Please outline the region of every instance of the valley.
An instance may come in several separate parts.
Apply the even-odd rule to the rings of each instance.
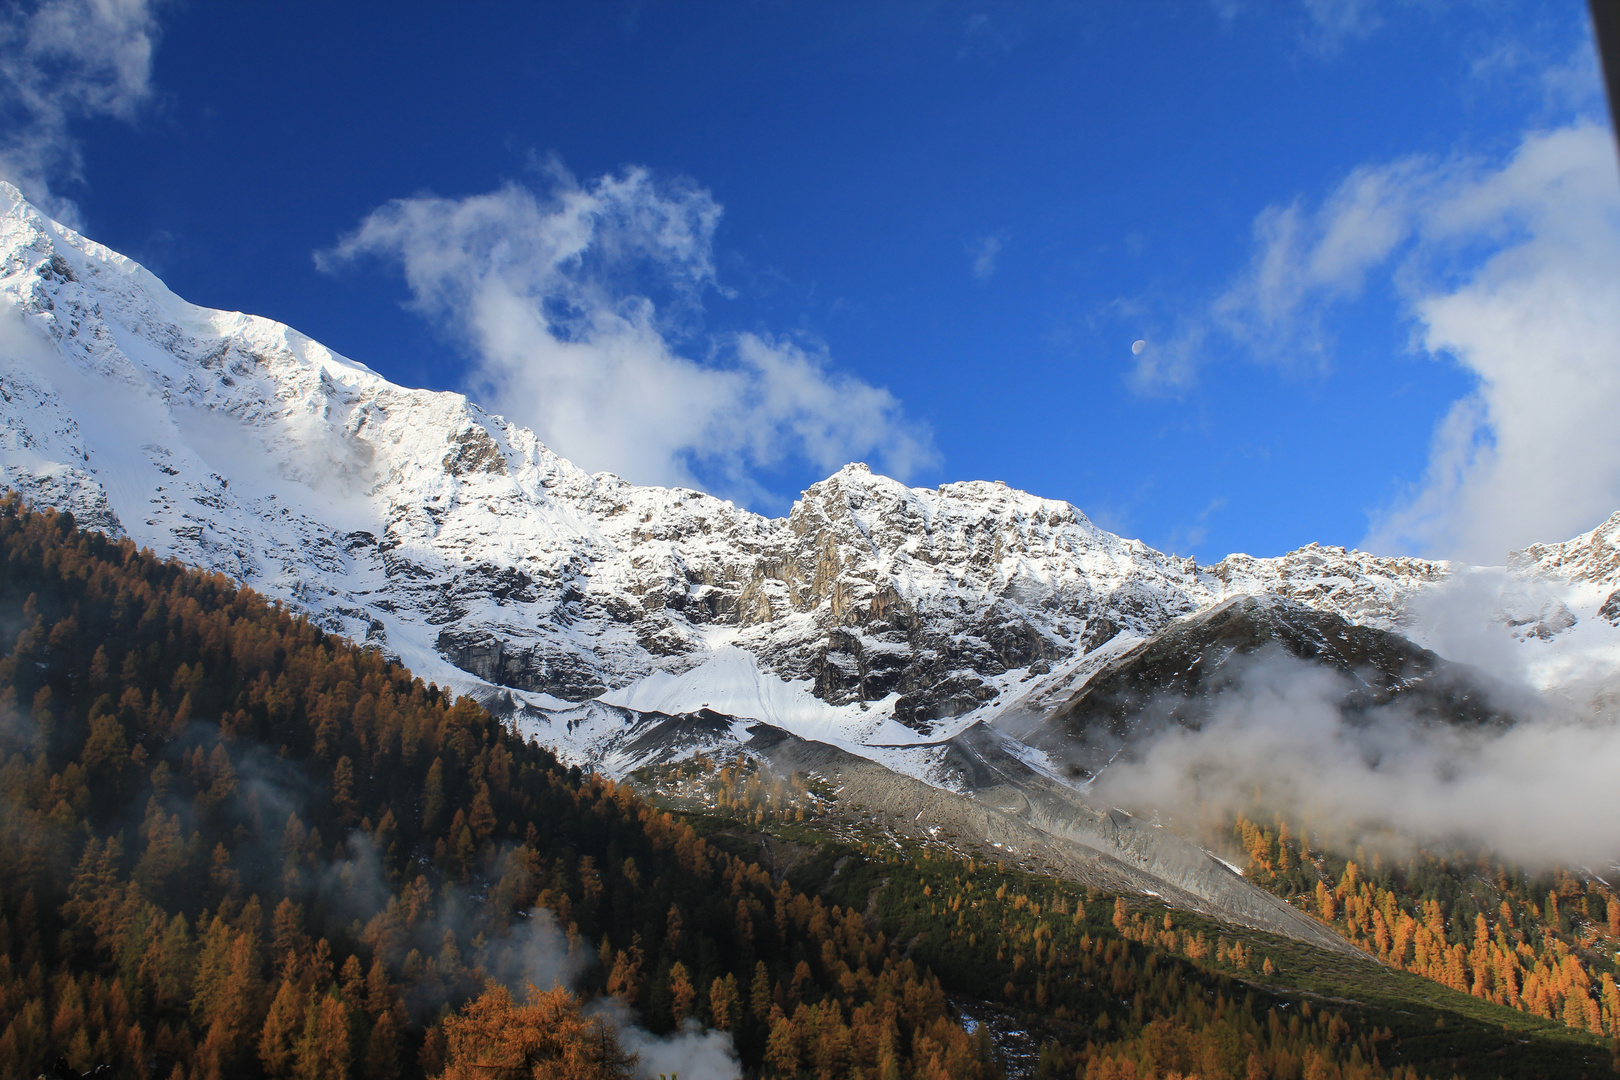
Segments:
[[[1511,737],[1612,731],[1620,677],[1620,513],[1575,539],[1530,547],[1489,568],[1317,546],[1202,565],[1102,530],[1076,507],[981,480],[914,489],[854,463],[807,489],[784,518],[767,518],[706,494],[584,473],[521,427],[455,394],[406,389],[271,319],[191,306],[138,264],[56,223],[0,184],[0,476],[15,553],[5,588],[10,708],[8,853],[34,877],[3,894],[12,1021],[39,1005],[0,1056],[19,1063],[48,1041],[45,1009],[71,1011],[79,975],[122,979],[126,1019],[82,1022],[78,1064],[147,1046],[189,1078],[282,1061],[152,972],[161,953],[201,979],[191,937],[256,952],[255,1026],[286,987],[286,1030],[327,992],[379,1048],[375,1075],[434,1074],[445,1062],[439,1023],[503,963],[488,942],[550,911],[581,997],[619,996],[663,1039],[689,1018],[728,1040],[750,1075],[875,1074],[1108,1078],[1176,1072],[1256,1076],[1586,1076],[1619,1064],[1620,835],[1599,810],[1573,840],[1535,820],[1494,849],[1489,815],[1424,818],[1377,794],[1380,777],[1440,790]],[[224,767],[294,759],[323,822],[312,832],[210,790]],[[146,579],[203,597],[196,609],[106,613],[107,652],[57,630],[119,594],[76,591],[137,566]],[[308,700],[272,687],[286,660],[196,634],[219,613],[256,620],[321,659]],[[386,872],[352,933],[330,881],[381,857]],[[434,889],[484,920],[432,946]],[[249,818],[278,850],[252,853],[257,892],[228,877]],[[383,686],[432,736],[373,731]],[[1249,720],[1310,714],[1325,725],[1310,745]],[[273,926],[245,906],[257,894],[309,907]],[[381,963],[376,994],[326,968]],[[550,815],[570,823],[567,843],[543,841]],[[491,755],[525,763],[506,788]],[[176,771],[187,808],[163,817]],[[1317,795],[1343,813],[1301,821]],[[160,949],[159,916],[189,943]],[[464,738],[447,781],[441,740]],[[1195,756],[1230,733],[1231,759]],[[53,583],[62,562],[93,567]]]

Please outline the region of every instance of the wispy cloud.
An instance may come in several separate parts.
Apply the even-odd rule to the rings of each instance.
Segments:
[[[81,179],[81,150],[70,128],[76,119],[105,115],[131,121],[151,95],[151,61],[159,33],[150,0],[44,0],[36,3],[9,3],[0,12],[0,172],[14,183],[35,203],[66,224],[80,225],[77,206],[57,190],[58,185]]]
[[[1366,37],[1373,33],[1383,22],[1376,0],[1301,0],[1309,23],[1312,42],[1320,47],[1334,48],[1342,43]]]
[[[1251,14],[1269,21],[1281,18],[1297,27],[1300,43],[1313,53],[1333,53],[1345,45],[1368,37],[1384,23],[1377,0],[1301,0],[1295,5],[1278,5],[1274,3],[1257,3],[1252,0],[1212,0],[1212,6],[1222,21],[1230,25],[1242,17]]]
[[[684,355],[677,343],[700,316],[704,295],[716,287],[712,241],[722,210],[707,191],[689,182],[663,180],[639,167],[581,184],[554,165],[542,191],[512,184],[486,194],[457,199],[422,196],[390,202],[369,215],[355,232],[318,260],[326,267],[371,254],[401,265],[418,310],[465,341],[475,362],[470,388],[503,412],[533,427],[550,446],[589,469],[615,471],[637,482],[700,486],[701,477],[731,496],[763,498],[753,474],[796,457],[828,470],[862,458],[902,478],[935,458],[928,429],[909,419],[892,393],[835,368],[823,350],[801,341],[759,333],[698,337],[696,355]]]
[[[1166,550],[1177,554],[1187,552],[1200,547],[1208,537],[1211,518],[1226,507],[1228,500],[1224,497],[1218,497],[1209,501],[1201,511],[1196,515],[1191,524],[1179,525],[1173,528],[1162,546]]]
[[[1411,237],[1416,216],[1444,179],[1447,169],[1423,158],[1409,158],[1392,164],[1357,168],[1315,209],[1298,199],[1285,206],[1270,206],[1258,215],[1253,226],[1254,245],[1249,267],[1211,306],[1212,322],[1258,358],[1289,363],[1325,364],[1331,346],[1322,321],[1335,304],[1361,295],[1370,272],[1385,265],[1394,251]]]
[[[1014,13],[1002,10],[993,18],[988,12],[977,12],[968,16],[962,23],[962,34],[957,53],[957,60],[972,58],[994,62],[1008,55],[1015,46],[1015,41],[1023,36],[1025,22],[1029,12],[1021,11]]]
[[[1207,321],[1202,319],[1190,319],[1181,321],[1166,333],[1141,339],[1142,347],[1138,349],[1132,344],[1132,355],[1128,381],[1133,390],[1144,395],[1181,394],[1196,384],[1205,339],[1210,331]]]
[[[997,270],[999,257],[1005,242],[1005,235],[998,233],[981,237],[968,245],[968,252],[971,258],[972,273],[975,280],[982,282],[988,281]]]
[[[1611,135],[1597,124],[1579,124],[1527,135],[1506,159],[1412,157],[1356,169],[1319,203],[1300,199],[1266,209],[1255,220],[1252,256],[1243,273],[1208,306],[1134,356],[1130,383],[1142,393],[1180,393],[1193,386],[1212,342],[1235,343],[1249,359],[1299,368],[1324,367],[1333,361],[1332,322],[1369,287],[1391,291],[1413,322],[1415,345],[1473,375],[1476,388],[1456,403],[1436,429],[1426,475],[1379,513],[1364,543],[1378,550],[1412,551],[1497,563],[1514,547],[1585,531],[1620,505],[1620,370],[1620,185]]]

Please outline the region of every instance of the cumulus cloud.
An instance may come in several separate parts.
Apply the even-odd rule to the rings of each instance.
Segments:
[[[1620,336],[1620,184],[1613,141],[1605,129],[1592,125],[1527,138],[1505,167],[1474,175],[1446,190],[1421,221],[1427,243],[1453,246],[1484,238],[1496,241],[1493,252],[1448,286],[1414,290],[1422,344],[1432,354],[1451,357],[1478,379],[1474,391],[1456,403],[1435,432],[1426,476],[1375,521],[1367,546],[1448,554],[1491,563],[1529,542],[1566,537],[1594,527],[1620,505]]]
[[[1172,726],[1135,760],[1115,762],[1098,777],[1095,791],[1121,805],[1156,810],[1193,822],[1212,812],[1266,809],[1341,844],[1391,845],[1396,834],[1422,841],[1460,841],[1484,845],[1519,863],[1540,866],[1558,862],[1607,866],[1620,857],[1620,787],[1612,783],[1620,764],[1620,726],[1546,704],[1512,727],[1480,730],[1423,722],[1396,706],[1348,715],[1340,707],[1353,688],[1350,678],[1281,654],[1258,655],[1233,688],[1216,699],[1210,719],[1197,732]]]
[[[1412,321],[1416,347],[1471,374],[1475,387],[1438,423],[1424,476],[1376,515],[1364,546],[1496,563],[1527,543],[1571,536],[1594,526],[1620,506],[1620,428],[1611,421],[1620,409],[1620,179],[1611,135],[1597,124],[1580,124],[1530,134],[1503,160],[1412,157],[1355,170],[1318,204],[1300,200],[1266,209],[1255,220],[1253,254],[1243,274],[1199,316],[1135,359],[1130,380],[1142,392],[1177,392],[1195,384],[1208,341],[1234,341],[1252,358],[1281,365],[1321,367],[1332,361],[1331,320],[1344,306],[1372,288],[1391,289]]]
[[[0,139],[0,174],[15,183],[30,199],[60,221],[76,226],[80,219],[75,204],[55,190],[56,184],[78,180],[81,169],[80,148],[70,129],[75,119],[102,116],[131,120],[152,94],[150,72],[158,32],[150,0],[41,0],[35,3],[13,3],[0,16],[0,114],[5,124]]]
[[[1489,674],[1502,685],[1520,688],[1532,712],[1549,709],[1620,725],[1620,659],[1607,618],[1599,612],[1614,583],[1603,579],[1571,580],[1549,574],[1532,563],[1508,567],[1454,567],[1446,580],[1420,593],[1405,610],[1403,632],[1421,646]],[[1523,705],[1508,705],[1508,712],[1526,712]]]
[[[795,340],[751,332],[704,338],[691,356],[677,347],[701,313],[703,297],[716,287],[712,241],[722,210],[706,190],[636,168],[581,184],[554,166],[545,191],[510,184],[490,193],[457,199],[422,196],[390,202],[369,215],[355,232],[318,259],[326,268],[369,254],[400,264],[418,309],[466,342],[474,361],[470,388],[501,411],[533,427],[550,446],[588,469],[615,471],[637,482],[698,486],[701,475],[733,493],[758,495],[752,472],[797,457],[829,471],[861,457],[902,478],[935,458],[930,435],[887,390],[835,369],[823,351]]]

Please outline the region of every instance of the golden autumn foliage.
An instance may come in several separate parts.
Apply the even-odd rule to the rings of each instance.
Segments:
[[[504,987],[493,984],[442,1025],[447,1057],[441,1080],[625,1080],[632,1075],[633,1056],[623,1049],[611,1025],[601,1016],[585,1016],[576,997],[561,986],[545,991],[530,985],[527,1001],[519,1005]]]
[[[1309,853],[1283,822],[1266,828],[1240,815],[1234,832],[1248,855],[1248,876],[1298,904],[1386,963],[1478,998],[1557,1021],[1597,1035],[1620,1036],[1620,995],[1613,958],[1620,945],[1620,901],[1603,881],[1558,869],[1539,881],[1486,860],[1458,863],[1421,851],[1401,866],[1360,851],[1335,874],[1324,856]]]
[[[1128,1076],[1143,1080],[1311,1076],[1347,1080],[1465,1077],[1597,1077],[1620,1056],[1594,1039],[1481,1005],[1435,993],[1368,961],[1343,958],[1257,931],[1243,930],[1148,899],[1115,897],[1044,875],[996,863],[987,866],[935,848],[903,849],[865,842],[841,849],[830,895],[847,879],[853,895],[869,895],[880,928],[910,945],[911,957],[932,969],[948,992],[972,1000],[997,987],[998,1004],[1043,1040],[1036,1080]],[[1335,971],[1330,990],[1320,982],[1323,971]],[[1397,1000],[1383,996],[1401,986]]]
[[[1084,1030],[1084,1038],[1053,1050],[1043,1078],[1372,1078],[1402,1074],[1383,1065],[1400,1039],[1351,1013],[1295,1011],[1234,980],[1276,965],[1256,946],[1049,880],[1037,887],[974,861],[884,856],[856,891],[812,896],[609,780],[565,768],[469,700],[455,700],[371,651],[353,647],[215,575],[201,574],[0,500],[0,609],[17,612],[0,666],[0,1050],[0,1077],[31,1075],[60,1052],[79,1070],[103,1062],[138,1080],[621,1075],[628,1064],[579,1005],[595,995],[615,995],[656,1035],[684,1020],[727,1030],[750,1077],[925,1080],[994,1077],[986,1029],[968,1034],[946,994],[983,997]],[[723,821],[797,821],[823,810],[812,781],[766,777],[744,761],[722,769]],[[487,981],[517,937],[542,929],[583,973],[574,987],[516,999]],[[1579,936],[1620,924],[1620,909],[1556,885],[1534,918],[1572,927],[1567,985],[1579,983]],[[1323,886],[1336,916],[1381,905],[1379,876],[1354,865]],[[1516,893],[1514,906],[1482,913],[1485,938],[1506,926],[1552,952]],[[1295,876],[1313,865],[1293,838],[1273,829],[1265,854],[1275,873]],[[1456,945],[1458,907],[1411,911],[1410,957],[1422,927]],[[1591,978],[1589,996],[1604,1008],[1614,984]],[[1396,913],[1388,949],[1403,942]]]
[[[468,699],[455,699],[370,650],[355,647],[214,574],[202,574],[76,527],[69,515],[34,513],[10,496],[0,501],[0,610],[12,612],[0,665],[0,982],[0,1076],[32,1075],[60,1053],[78,1070],[103,1062],[134,1078],[288,1077],[381,1080],[448,1068],[449,1031],[421,1021],[473,998],[519,936],[546,926],[583,970],[577,991],[620,996],[656,1035],[684,1020],[726,1025],[747,1068],[762,1067],[776,1009],[816,1023],[790,1032],[812,1059],[825,1039],[852,1068],[879,1068],[888,1054],[906,1075],[965,1042],[934,977],[854,918],[777,881],[759,864],[712,847],[685,821],[646,803],[625,786],[568,768]]]

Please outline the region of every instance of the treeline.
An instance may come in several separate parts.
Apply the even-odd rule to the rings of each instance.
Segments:
[[[1395,967],[1423,976],[1457,991],[1600,1035],[1620,1036],[1620,993],[1615,956],[1620,946],[1620,902],[1612,888],[1594,876],[1579,877],[1561,868],[1535,876],[1485,857],[1453,856],[1418,850],[1401,860],[1359,849],[1351,856],[1312,848],[1281,818],[1266,826],[1239,815],[1232,832],[1247,854],[1246,876],[1338,929],[1345,937]]]
[[[939,980],[852,913],[777,883],[756,863],[710,846],[688,826],[611,782],[568,769],[477,707],[295,617],[219,575],[200,573],[75,526],[71,515],[32,511],[11,495],[0,503],[0,691],[0,1077],[32,1075],[60,1053],[78,1070],[106,1062],[121,1076],[191,1080],[230,1076],[387,1078],[461,1070],[448,1037],[467,1030],[445,1020],[498,974],[508,981],[570,973],[581,995],[617,995],[656,1033],[689,1019],[730,1031],[747,1069],[780,1076],[973,1077],[990,1075],[985,1047],[952,1021]]]

